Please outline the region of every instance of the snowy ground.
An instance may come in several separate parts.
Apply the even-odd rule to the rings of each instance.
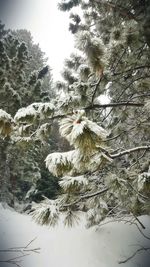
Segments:
[[[131,260],[123,264],[119,264],[118,262],[130,256],[135,250],[139,249],[141,244],[148,248],[148,240],[144,239],[137,229],[136,227],[121,223],[110,223],[103,226],[98,230],[94,228],[86,229],[83,224],[71,229],[65,228],[61,225],[54,228],[50,228],[37,225],[32,221],[30,216],[19,214],[9,209],[5,209],[0,206],[0,250],[11,247],[26,246],[32,239],[37,238],[29,247],[34,248],[40,247],[40,254],[33,253],[21,259],[20,266],[23,267],[119,267],[150,267],[150,260],[148,260],[148,256],[150,256],[150,250],[138,254]],[[150,234],[150,217],[145,216],[140,218],[146,227],[145,234]],[[4,259],[9,259],[22,254],[0,253],[0,260]],[[0,267],[10,267],[15,265],[3,263],[0,263]]]

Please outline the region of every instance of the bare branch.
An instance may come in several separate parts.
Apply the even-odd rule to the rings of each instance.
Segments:
[[[32,243],[38,238],[36,237],[30,241],[26,246],[25,248],[28,248],[31,244]]]
[[[120,264],[125,263],[130,260],[137,255],[137,253],[141,251],[145,251],[150,250],[150,247],[142,247],[138,249],[134,252],[134,253],[124,260],[119,261],[118,263]]]
[[[141,226],[143,228],[141,229],[146,229],[146,228],[143,223],[139,220],[137,216],[133,214],[133,216]]]
[[[18,263],[20,263],[20,259],[24,257],[31,255],[29,254],[24,254],[26,255],[19,256],[12,258],[11,258],[7,260],[0,260],[0,263],[8,263],[14,265],[18,267],[20,267],[22,266]]]
[[[26,256],[29,256],[30,254],[30,252],[37,253],[39,253],[40,249],[41,248],[29,248],[29,247],[31,244],[36,238],[32,239],[26,246],[22,247],[14,247],[6,249],[0,250],[0,253],[19,253],[23,254],[21,256],[17,256],[9,259],[1,260],[0,259],[0,263],[8,263],[18,266],[16,267],[20,267],[20,259]]]
[[[127,219],[123,216],[124,217],[115,218],[106,222],[102,223],[99,224],[99,228],[100,227],[107,224],[114,222],[121,222],[126,224],[127,223],[133,225],[135,225],[143,237],[149,240],[150,240],[150,237],[144,234],[140,227],[141,225],[141,223],[139,227],[138,223],[140,222],[136,223],[135,220],[136,219],[133,215],[128,219]],[[134,218],[134,222],[133,220]]]

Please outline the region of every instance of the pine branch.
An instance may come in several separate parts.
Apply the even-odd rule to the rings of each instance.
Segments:
[[[130,82],[121,92],[118,96],[117,99],[118,102],[120,99],[124,94],[127,90],[129,88],[131,88],[129,87],[133,85],[131,84],[135,84],[133,83],[139,80],[144,79],[145,79],[150,77],[149,75],[144,75],[146,76],[142,76],[135,79]],[[113,108],[112,108],[102,121],[103,123],[105,121],[112,112],[113,110]]]
[[[150,65],[141,65],[143,66],[139,66],[125,70],[122,72],[117,72],[113,74],[114,76],[122,74],[129,72],[133,72],[133,71],[145,68],[150,68]]]
[[[104,5],[104,6],[109,7],[115,10],[123,17],[125,17],[129,19],[134,19],[132,20],[138,21],[138,20],[135,15],[126,8],[119,5],[117,5],[113,3],[110,1],[106,2],[104,2],[100,3]],[[96,2],[98,4],[100,4],[97,0]]]
[[[112,103],[106,104],[96,104],[88,106],[82,109],[87,110],[89,110],[99,108],[103,108],[103,109],[111,107],[115,107],[126,106],[134,106],[141,107],[145,105],[142,103],[136,102],[138,103],[134,102],[127,102],[129,101],[125,102]]]
[[[137,151],[144,150],[148,151],[146,150],[150,150],[150,145],[146,145],[148,146],[141,146],[129,149],[118,153],[113,155],[113,154],[108,155],[113,159],[120,157],[124,155],[130,154],[136,152]]]
[[[63,205],[63,208],[69,207],[74,205],[85,199],[87,199],[95,196],[100,195],[108,191],[109,189],[110,188],[105,188],[101,190],[93,193],[84,195],[80,197],[80,198],[73,202],[68,204]]]
[[[117,101],[121,100],[120,99],[124,94],[127,90],[129,88],[136,82],[140,80],[150,78],[150,75],[143,75],[145,76],[141,76],[134,79],[127,84],[127,86],[125,86],[119,95],[118,94]]]
[[[136,98],[146,97],[150,97],[150,93],[148,94],[141,94],[134,96],[134,94],[131,98],[132,100]]]
[[[127,182],[127,183],[137,195],[141,196],[142,198],[148,200],[150,198],[142,194],[137,190],[136,190],[132,184],[128,181]]]
[[[145,149],[144,151],[140,157],[138,157],[134,163],[130,165],[129,169],[130,169],[137,164],[138,164],[140,159],[144,157],[147,151]]]
[[[117,103],[101,104],[96,104],[81,108],[81,109],[86,110],[90,110],[98,108],[103,108],[103,109],[111,107],[129,106],[141,107],[145,105],[143,103],[135,102],[119,102]],[[67,113],[55,115],[52,117],[47,118],[50,120],[61,119],[66,117],[67,116],[72,116],[73,114],[74,113],[71,112]]]
[[[118,60],[117,59],[115,60],[114,61],[110,69],[114,71],[112,72],[114,72],[123,58],[127,51],[127,48],[125,48],[120,56]],[[117,61],[117,62],[116,63],[116,61]]]

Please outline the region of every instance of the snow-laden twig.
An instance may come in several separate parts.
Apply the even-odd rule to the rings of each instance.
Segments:
[[[29,256],[31,254],[27,254],[19,256],[12,258],[11,258],[7,260],[0,260],[0,263],[8,263],[14,265],[18,267],[22,267],[21,266],[19,263],[22,261],[20,259],[26,256]]]
[[[19,256],[18,256],[11,258],[3,260],[0,260],[0,263],[8,263],[14,265],[18,266],[16,267],[20,267],[22,266],[18,263],[20,263],[20,259],[22,258],[30,255],[30,252],[37,253],[41,252],[39,247],[37,248],[29,248],[30,245],[34,242],[36,238],[32,239],[26,246],[17,247],[13,247],[6,249],[0,250],[0,253],[20,253],[23,255]]]

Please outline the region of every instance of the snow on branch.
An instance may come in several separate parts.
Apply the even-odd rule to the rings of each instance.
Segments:
[[[137,102],[125,101],[127,102],[119,102],[104,104],[94,104],[86,107],[82,107],[81,109],[86,111],[87,110],[93,110],[99,108],[104,109],[112,107],[113,108],[122,106],[122,107],[126,106],[135,107],[143,107],[144,105],[143,103]],[[48,119],[54,120],[66,118],[68,116],[72,116],[73,114],[73,112],[67,112],[69,113],[57,114]]]
[[[120,157],[124,155],[133,153],[137,151],[143,150],[148,151],[146,150],[150,150],[150,145],[146,145],[148,146],[141,146],[129,149],[115,154],[109,154],[109,156],[113,159]]]
[[[35,108],[32,106],[27,106],[29,107],[19,109],[16,114],[14,118],[15,122],[18,123],[23,123],[25,122],[32,123],[37,116],[37,114]]]
[[[79,174],[85,173],[87,171],[95,171],[105,162],[113,160],[107,155],[103,151],[105,148],[103,143],[109,133],[103,128],[96,123],[89,120],[85,115],[84,110],[78,110],[71,116],[62,119],[60,123],[60,131],[61,135],[67,139],[71,145],[75,146],[75,150],[67,152],[52,153],[47,156],[46,160],[46,166],[49,170],[52,173],[56,176],[70,175],[75,177]]]
[[[4,137],[5,138],[7,136],[9,136],[12,130],[12,124],[13,120],[11,116],[11,115],[4,111],[5,110],[0,109],[0,135]]]
[[[86,153],[86,155],[91,154],[91,152],[97,150],[97,146],[99,145],[105,140],[109,133],[103,128],[96,123],[89,120],[85,115],[85,114],[84,110],[78,110],[80,111],[76,111],[73,115],[63,119],[60,123],[60,134],[68,140],[71,145],[74,145],[75,148],[80,150],[82,153]]]
[[[19,109],[16,114],[14,118],[15,122],[18,123],[31,123],[37,118],[44,118],[52,115],[54,111],[55,108],[53,104],[48,102],[46,103],[42,103],[38,102],[40,103],[34,103],[26,107]]]
[[[73,157],[74,159],[75,150],[72,151],[59,153],[60,152],[55,152],[48,155],[45,160],[46,164],[46,166],[51,173],[56,176],[61,176],[65,174],[68,174],[69,170],[70,172],[73,166],[72,165]]]
[[[61,179],[59,183],[60,186],[65,190],[72,189],[70,188],[75,187],[79,188],[81,186],[87,186],[89,182],[88,183],[88,179],[83,175],[79,175],[81,176],[76,176],[74,177],[70,176],[66,176]]]

